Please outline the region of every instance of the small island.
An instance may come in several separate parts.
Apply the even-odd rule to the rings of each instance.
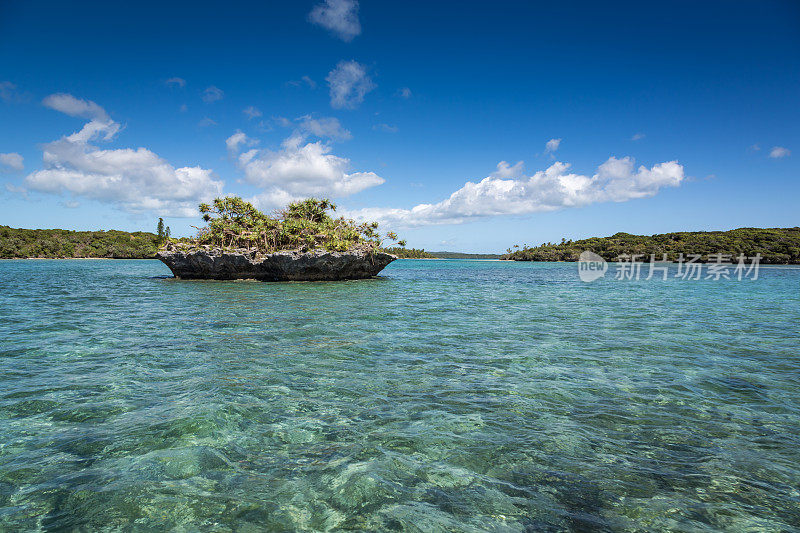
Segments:
[[[382,240],[376,222],[360,223],[340,217],[332,218],[327,211],[335,211],[336,207],[330,200],[312,198],[292,203],[272,217],[266,215],[239,197],[216,198],[212,204],[200,204],[199,209],[208,225],[198,229],[197,237],[189,239],[168,239],[156,256],[168,266],[176,278],[225,280],[248,279],[263,281],[311,281],[365,279],[374,276],[398,257],[381,251]],[[389,231],[385,236],[405,247],[405,241],[397,241],[397,235]]]

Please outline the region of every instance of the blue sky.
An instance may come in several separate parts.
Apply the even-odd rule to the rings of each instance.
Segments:
[[[5,205],[0,224],[36,228],[153,230],[158,216],[163,216],[176,235],[189,235],[200,221],[193,206],[217,194],[239,194],[269,211],[288,199],[312,195],[333,197],[347,216],[375,218],[407,239],[409,245],[433,250],[500,251],[512,245],[626,232],[648,234],[668,231],[797,226],[800,191],[800,5],[796,2],[558,2],[387,2],[340,0],[290,1],[205,7],[196,3],[138,2],[134,8],[113,3],[0,2],[0,191]]]

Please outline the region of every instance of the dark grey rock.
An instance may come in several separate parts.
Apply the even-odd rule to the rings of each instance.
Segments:
[[[231,251],[205,247],[200,249],[189,250],[171,249],[158,252],[157,257],[168,266],[177,278],[186,279],[212,279],[219,280],[252,279],[263,281],[311,281],[362,279],[374,276],[398,257],[382,252],[371,253],[361,251],[333,252],[315,250],[303,252],[297,251],[283,251],[265,255],[258,254],[254,251],[241,250]]]

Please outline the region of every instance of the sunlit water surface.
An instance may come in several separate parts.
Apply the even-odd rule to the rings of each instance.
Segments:
[[[157,261],[0,261],[0,530],[28,529],[256,531],[260,530],[555,531],[790,531],[800,527],[800,268],[763,268],[757,281],[579,281],[575,265],[468,261],[396,261],[374,280],[322,283],[193,282],[164,279],[170,271]]]

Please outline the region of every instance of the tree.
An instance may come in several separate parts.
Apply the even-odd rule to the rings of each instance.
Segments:
[[[171,235],[171,231],[169,226],[167,226],[165,232],[164,236],[164,240],[167,241],[170,239]]]
[[[157,226],[157,234],[159,242],[163,242],[164,241],[165,233],[165,227],[164,223],[163,218],[159,218]]]

